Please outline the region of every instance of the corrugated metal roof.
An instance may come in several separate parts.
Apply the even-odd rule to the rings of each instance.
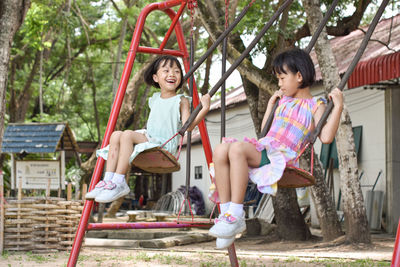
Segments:
[[[67,123],[32,123],[28,124],[14,123],[10,123],[6,129],[3,137],[2,148],[2,152],[7,153],[50,153],[59,150],[77,150],[79,149],[74,136]]]
[[[385,55],[392,54],[396,51],[400,51],[400,31],[400,14],[390,18],[381,20],[377,25],[365,50],[360,60],[362,62],[381,57]],[[365,33],[368,29],[368,26],[358,29],[345,36],[336,37],[331,39],[330,42],[340,74],[345,73],[360,45],[365,35]],[[310,54],[315,65],[316,71],[316,80],[322,80],[321,73],[314,49]],[[371,72],[379,71],[376,67]],[[366,85],[364,84],[360,84],[359,86]],[[366,75],[370,75],[373,73],[369,73]]]
[[[400,52],[386,55],[366,61],[358,63],[348,81],[348,88],[352,88],[359,87],[365,85],[377,83],[381,81],[385,81],[394,79],[400,77]]]
[[[245,96],[243,85],[241,85],[236,88],[226,93],[226,100],[225,104],[227,107],[234,104],[244,102],[242,101],[246,101],[246,94]],[[212,101],[212,102],[210,106],[210,110],[221,108],[221,98],[216,99],[218,100]]]

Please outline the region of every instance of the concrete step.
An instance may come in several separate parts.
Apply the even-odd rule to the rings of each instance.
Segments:
[[[87,233],[84,243],[85,246],[96,247],[121,247],[140,248],[138,247],[147,248],[167,248],[175,246],[184,245],[203,242],[207,242],[216,239],[208,234],[208,231],[197,232],[193,231],[187,232],[178,231],[164,232],[144,231],[130,230],[126,231],[122,230],[119,231],[109,230],[103,231],[91,231]]]

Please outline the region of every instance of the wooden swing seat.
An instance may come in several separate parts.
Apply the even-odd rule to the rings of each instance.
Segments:
[[[278,186],[284,188],[297,188],[311,186],[315,184],[315,179],[311,173],[302,169],[298,168],[294,166],[287,165],[284,172],[282,177],[278,182]]]
[[[150,173],[168,173],[175,172],[180,170],[180,165],[176,158],[170,153],[166,150],[159,147],[156,147],[149,149],[142,152],[133,160],[132,165]]]

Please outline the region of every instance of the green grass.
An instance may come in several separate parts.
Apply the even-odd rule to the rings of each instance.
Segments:
[[[292,256],[289,257],[284,261],[288,263],[299,262],[301,261],[300,258]]]
[[[8,258],[10,255],[8,251],[3,251],[2,255],[1,255],[3,259],[8,259]]]
[[[137,260],[148,262],[151,261],[152,257],[148,255],[146,255],[148,254],[144,252],[140,252],[136,257]]]

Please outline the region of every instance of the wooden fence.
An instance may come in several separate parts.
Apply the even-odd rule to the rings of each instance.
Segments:
[[[71,248],[83,206],[83,201],[77,200],[67,201],[63,198],[45,197],[35,197],[33,198],[25,198],[19,199],[5,198],[4,213],[4,250],[11,251],[21,251],[44,252],[67,250]]]

